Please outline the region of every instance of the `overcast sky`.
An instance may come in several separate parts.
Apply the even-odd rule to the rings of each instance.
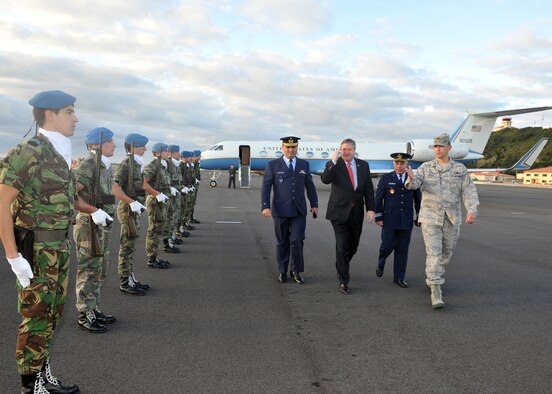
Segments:
[[[20,141],[32,122],[31,108],[26,101],[40,90],[60,89],[77,97],[76,108],[79,121],[73,141],[74,156],[84,155],[84,136],[89,129],[102,125],[113,130],[119,148],[115,158],[121,158],[123,137],[132,131],[147,135],[151,142],[177,143],[183,149],[205,149],[222,140],[248,139],[276,140],[291,133],[307,140],[338,140],[350,136],[361,142],[406,141],[414,137],[431,137],[442,131],[454,131],[468,110],[488,111],[552,105],[552,2],[544,0],[383,1],[349,0],[202,0],[180,1],[155,0],[65,1],[4,0],[0,15],[0,156]],[[552,111],[514,117],[514,126],[552,126]]]

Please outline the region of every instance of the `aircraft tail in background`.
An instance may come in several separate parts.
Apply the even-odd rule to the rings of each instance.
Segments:
[[[451,141],[453,145],[459,144],[466,148],[470,153],[477,154],[482,154],[487,144],[494,126],[497,118],[507,116],[550,110],[552,107],[548,106],[544,107],[539,107],[499,111],[469,114],[451,137]]]

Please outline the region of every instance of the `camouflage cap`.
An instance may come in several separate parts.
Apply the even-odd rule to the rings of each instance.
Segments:
[[[446,146],[450,145],[450,137],[448,133],[442,133],[434,138],[434,146]]]

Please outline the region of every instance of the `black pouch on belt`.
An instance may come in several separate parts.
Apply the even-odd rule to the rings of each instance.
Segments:
[[[14,232],[15,240],[18,252],[28,261],[31,266],[33,263],[33,255],[34,235],[33,231],[23,227],[14,224]]]

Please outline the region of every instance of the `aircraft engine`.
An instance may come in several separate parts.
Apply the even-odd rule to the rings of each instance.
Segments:
[[[434,139],[417,139],[407,142],[406,147],[406,152],[413,156],[411,160],[422,162],[433,160],[435,157],[433,149]],[[455,160],[461,159],[467,156],[469,152],[467,146],[462,144],[452,144],[452,148],[450,152],[450,157]]]

